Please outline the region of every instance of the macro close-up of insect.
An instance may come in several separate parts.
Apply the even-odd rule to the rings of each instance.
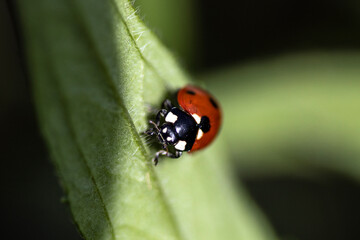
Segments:
[[[157,151],[152,161],[157,165],[159,156],[164,155],[171,158],[179,158],[183,152],[194,152],[204,148],[210,144],[216,137],[220,128],[222,119],[220,105],[209,93],[198,87],[189,85],[177,91],[174,104],[168,98],[163,102],[162,109],[156,114],[155,121],[149,120],[153,127],[147,130],[145,133],[152,136],[156,136],[158,140],[164,149]]]
[[[5,223],[3,239],[68,240],[334,240],[359,238],[360,190],[360,1],[350,0],[241,1],[195,0],[41,0],[32,1],[0,0],[0,61],[2,65],[0,91],[2,165],[2,217]]]

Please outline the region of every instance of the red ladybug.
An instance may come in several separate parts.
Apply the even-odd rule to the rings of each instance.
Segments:
[[[188,85],[178,91],[176,96],[177,106],[173,106],[170,100],[164,100],[163,107],[157,114],[155,120],[149,122],[155,126],[147,130],[145,133],[152,136],[156,135],[159,141],[163,146],[163,150],[158,151],[153,159],[154,164],[157,165],[159,156],[161,155],[165,155],[172,158],[177,158],[181,156],[184,151],[193,152],[202,149],[211,143],[218,133],[221,123],[221,110],[217,101],[206,91],[198,87]]]

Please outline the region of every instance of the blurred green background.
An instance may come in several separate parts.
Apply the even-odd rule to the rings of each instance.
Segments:
[[[281,239],[352,239],[360,235],[358,226],[360,210],[360,190],[358,182],[360,178],[359,140],[360,132],[360,31],[359,3],[355,1],[238,1],[219,2],[214,0],[172,0],[137,0],[136,4],[146,23],[174,53],[185,68],[208,86],[223,103],[225,114],[225,122],[222,134],[233,157],[234,174],[245,183],[249,192],[271,223]],[[1,176],[3,185],[2,212],[14,239],[80,239],[71,221],[71,217],[66,205],[61,203],[62,194],[38,129],[31,94],[31,86],[29,82],[23,57],[21,27],[18,23],[16,1],[0,1],[0,57],[2,78],[0,92],[3,167]]]

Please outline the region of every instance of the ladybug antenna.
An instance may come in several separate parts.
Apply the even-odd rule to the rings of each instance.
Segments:
[[[162,142],[166,142],[165,141],[161,133],[160,134],[160,129],[159,129],[157,124],[151,120],[148,122],[153,125],[154,125],[155,128],[157,132],[157,135],[161,138]]]

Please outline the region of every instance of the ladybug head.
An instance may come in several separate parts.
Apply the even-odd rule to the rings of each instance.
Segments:
[[[164,123],[160,128],[159,135],[158,135],[160,142],[162,142],[164,144],[173,145],[178,142],[178,137],[175,130],[174,125],[169,123]]]

